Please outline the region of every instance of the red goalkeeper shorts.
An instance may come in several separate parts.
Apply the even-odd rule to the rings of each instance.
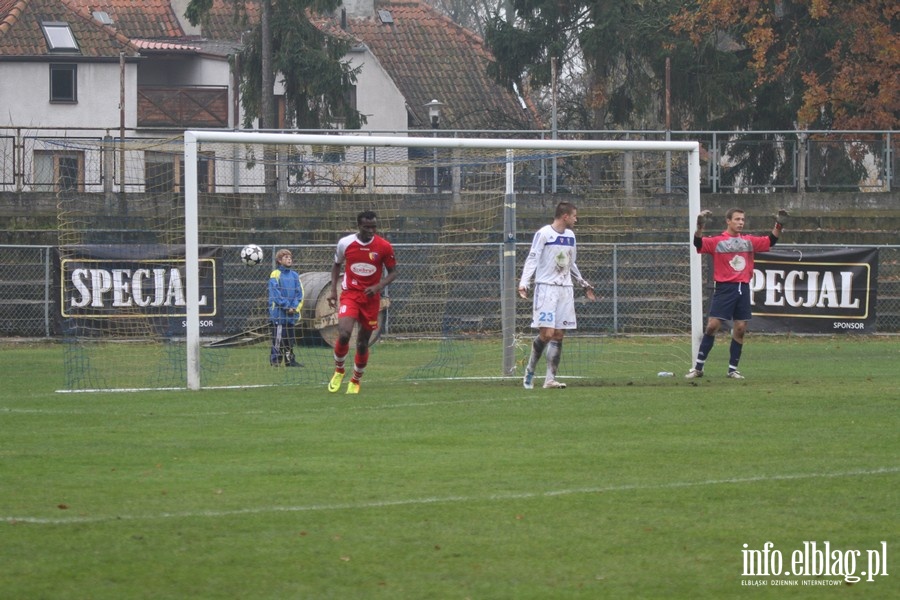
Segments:
[[[380,310],[380,295],[367,296],[364,292],[355,290],[343,290],[340,296],[340,302],[338,312],[338,318],[350,317],[356,320],[362,328],[371,331],[376,331],[378,328],[378,317]]]

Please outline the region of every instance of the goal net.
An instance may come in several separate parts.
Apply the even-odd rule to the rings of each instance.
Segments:
[[[197,131],[178,139],[91,147],[116,175],[120,191],[103,194],[60,192],[60,329],[67,340],[66,367],[69,389],[148,389],[270,385],[325,384],[333,369],[332,346],[336,338],[336,317],[326,301],[336,241],[355,230],[357,213],[375,210],[380,234],[395,246],[399,276],[385,293],[366,380],[521,377],[536,330],[531,329],[531,301],[518,298],[516,287],[534,232],[552,219],[556,204],[563,199],[578,206],[578,267],[598,292],[596,302],[576,293],[577,330],[566,335],[559,376],[594,382],[629,382],[689,368],[702,324],[701,262],[690,244],[691,224],[699,210],[699,150],[695,142],[589,141],[441,137],[325,135]],[[267,286],[277,249],[291,249],[306,296],[298,324],[290,330],[300,368],[273,368],[268,361],[272,335],[267,316]],[[248,267],[240,261],[240,250],[251,242],[264,249],[262,265]]]

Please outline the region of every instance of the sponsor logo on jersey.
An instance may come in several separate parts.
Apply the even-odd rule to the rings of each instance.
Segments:
[[[375,274],[377,270],[375,266],[370,264],[364,263],[355,263],[350,266],[350,271],[354,274],[361,277],[367,277],[371,276]]]
[[[744,270],[747,266],[747,262],[745,258],[741,255],[736,255],[728,262],[731,266],[736,272],[740,272]]]

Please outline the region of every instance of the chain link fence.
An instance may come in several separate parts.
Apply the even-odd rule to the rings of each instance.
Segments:
[[[385,310],[384,336],[500,334],[502,243],[457,245],[427,244],[395,244],[402,276],[388,290],[391,305]],[[588,303],[579,298],[579,332],[616,335],[679,334],[689,332],[689,316],[681,300],[689,283],[687,253],[683,244],[638,243],[618,244],[595,244],[579,244],[579,264],[583,274],[595,284],[602,301]],[[0,246],[0,338],[56,338],[54,322],[58,305],[54,289],[54,252],[51,246]],[[266,286],[276,246],[265,246],[266,260],[262,266],[248,268],[239,261],[240,246],[223,246],[223,296],[221,306],[225,316],[225,336],[232,336],[266,322]],[[879,246],[879,263],[877,285],[876,330],[880,333],[900,333],[900,245]],[[295,268],[306,276],[306,306],[313,307],[326,296],[334,248],[330,245],[312,245],[294,248]],[[516,304],[516,330],[528,330],[530,321],[530,301]],[[516,263],[520,269],[529,246],[518,243]],[[784,245],[778,248],[798,248],[808,253],[818,247]],[[458,253],[457,260],[445,260],[450,252]],[[435,270],[437,264],[443,264],[442,273]]]

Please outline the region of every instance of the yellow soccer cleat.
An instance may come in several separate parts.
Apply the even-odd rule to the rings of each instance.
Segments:
[[[334,393],[338,391],[341,386],[344,377],[344,373],[341,373],[336,371],[333,375],[328,385],[328,392]]]
[[[350,381],[347,387],[346,394],[359,394],[360,389],[360,385],[357,383],[352,382],[354,381]]]

